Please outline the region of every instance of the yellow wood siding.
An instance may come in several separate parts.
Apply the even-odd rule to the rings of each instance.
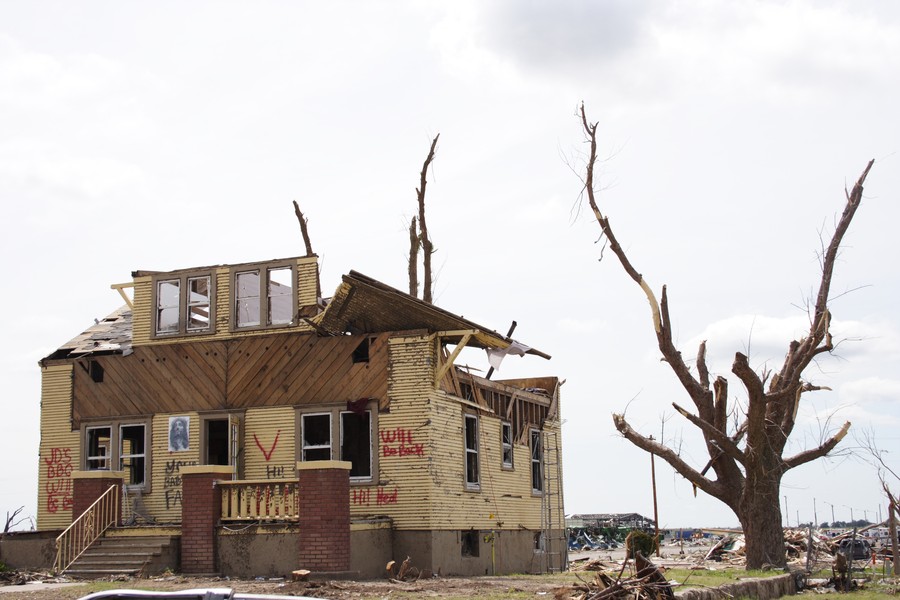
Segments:
[[[71,430],[72,383],[72,364],[42,368],[41,411],[41,438],[39,451],[37,528],[43,530],[65,528],[72,522],[72,471],[80,469],[80,453],[79,432]]]
[[[296,479],[295,434],[295,408],[290,406],[283,407],[248,409],[245,414],[243,448],[244,468],[243,479]]]
[[[390,343],[389,384],[390,412],[383,412],[378,415],[375,449],[379,453],[377,482],[369,486],[354,485],[351,489],[351,512],[354,516],[383,515],[391,517],[397,529],[427,529],[431,524],[431,515],[427,509],[432,487],[430,470],[434,454],[429,424],[430,410],[428,395],[434,367],[433,343],[425,338],[391,338]]]
[[[143,500],[149,514],[161,523],[181,522],[182,503],[181,468],[200,464],[200,418],[196,412],[185,412],[173,414],[154,414],[151,425],[151,480],[149,490],[143,494]],[[189,450],[169,452],[168,444],[169,416],[186,416],[190,417],[189,430]]]
[[[155,309],[152,305],[153,289],[153,279],[149,276],[134,278],[133,340],[134,346],[157,344],[167,344],[200,340],[218,340],[249,336],[270,334],[274,332],[313,331],[312,327],[301,320],[293,326],[274,329],[263,329],[236,332],[231,330],[230,325],[231,307],[230,266],[220,266],[211,269],[216,278],[215,317],[215,333],[206,335],[189,335],[168,337],[157,339],[152,338]],[[298,309],[309,306],[315,306],[317,302],[317,256],[296,258],[296,281]]]

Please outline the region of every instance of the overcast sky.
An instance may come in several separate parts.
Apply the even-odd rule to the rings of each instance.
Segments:
[[[705,463],[696,432],[670,405],[690,403],[658,354],[645,297],[607,253],[600,261],[599,229],[579,201],[585,147],[575,111],[581,101],[600,126],[599,200],[636,267],[657,291],[666,283],[679,347],[690,358],[706,338],[713,372],[728,376],[735,351],[749,353],[753,367],[777,369],[791,340],[809,327],[804,305],[819,281],[818,249],[844,205],[844,190],[874,157],[862,206],[846,239],[833,286],[833,331],[842,344],[807,371],[808,380],[833,389],[806,395],[789,454],[818,443],[822,431],[854,423],[842,447],[855,447],[863,433],[873,434],[894,463],[900,447],[900,330],[896,231],[900,216],[900,5],[893,0],[715,2],[700,0],[329,2],[0,2],[0,200],[4,209],[0,311],[8,319],[0,351],[4,385],[0,440],[0,515],[21,505],[36,514],[40,387],[38,360],[122,304],[111,284],[129,282],[133,269],[162,270],[301,255],[305,251],[291,203],[295,198],[308,217],[313,246],[321,258],[323,291],[328,295],[351,268],[405,290],[409,219],[414,215],[419,171],[433,136],[441,134],[428,186],[428,225],[436,248],[436,304],[503,333],[515,319],[517,339],[554,357],[508,358],[495,378],[553,374],[562,378],[566,513],[638,512],[652,517],[649,457],[616,434],[610,414],[625,411],[634,428],[680,446],[683,456],[700,469]],[[875,469],[853,457],[812,463],[787,474],[783,490],[790,522],[813,520],[814,497],[819,521],[864,516],[875,519],[882,496]],[[735,515],[656,461],[661,526],[737,525]],[[469,365],[487,368],[484,354],[470,354]],[[732,377],[731,394],[743,399],[740,384]]]

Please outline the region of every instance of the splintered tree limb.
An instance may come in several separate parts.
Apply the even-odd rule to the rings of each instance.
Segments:
[[[783,461],[784,471],[791,469],[826,455],[837,446],[837,445],[846,435],[851,425],[848,420],[835,435],[819,447],[801,452],[794,456]]]
[[[743,464],[745,459],[743,452],[739,448],[726,433],[718,429],[712,424],[692,414],[680,406],[676,403],[672,403],[673,408],[690,422],[700,429],[704,433],[704,437],[713,441],[718,449],[731,458]]]
[[[433,283],[432,263],[433,245],[429,237],[425,217],[425,194],[427,182],[426,175],[429,167],[434,158],[436,145],[440,136],[439,132],[433,140],[420,174],[420,186],[416,189],[419,213],[419,222],[421,245],[423,252],[423,271],[424,275],[423,288],[423,300],[428,303],[432,303]]]
[[[822,273],[814,309],[809,335],[789,353],[781,372],[781,379],[787,386],[799,378],[801,373],[820,350],[819,346],[823,339],[828,341],[826,347],[830,346],[830,315],[827,307],[834,268],[842,241],[861,202],[865,180],[874,163],[874,158],[867,165],[850,192],[846,192],[847,202],[833,233],[822,260]]]
[[[631,264],[627,256],[617,240],[607,218],[603,216],[595,200],[593,179],[594,175],[594,167],[597,161],[597,150],[596,135],[597,123],[588,123],[583,102],[580,108],[581,119],[585,134],[590,143],[590,152],[587,164],[587,170],[584,188],[586,192],[590,206],[598,223],[609,241],[609,246],[616,255],[626,272],[643,289],[651,308],[655,332],[659,333],[661,328],[659,305],[651,288],[644,280],[642,276]]]
[[[671,465],[676,471],[706,493],[725,502],[722,488],[716,482],[709,480],[702,476],[682,459],[670,448],[639,434],[628,424],[623,415],[613,414],[613,418],[616,429],[628,440],[636,446],[661,458]]]
[[[303,239],[305,244],[306,256],[310,256],[314,255],[307,227],[307,220],[302,213],[296,200],[294,200],[293,204],[297,218],[299,222]]]
[[[416,227],[417,223],[416,217],[412,217],[409,230],[410,246],[408,265],[409,294],[414,297],[418,297],[418,278],[417,259],[420,246],[420,241],[418,236]]]
[[[708,367],[706,361],[706,340],[703,340],[699,346],[696,360],[696,364],[698,372],[700,385],[705,389],[708,389],[710,384]]]

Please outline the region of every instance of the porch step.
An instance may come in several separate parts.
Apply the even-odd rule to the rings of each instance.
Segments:
[[[161,573],[167,569],[175,570],[178,566],[179,539],[175,536],[163,536],[159,537],[104,537],[99,540],[81,556],[64,572],[68,575],[83,578],[97,578],[115,575],[142,576]]]

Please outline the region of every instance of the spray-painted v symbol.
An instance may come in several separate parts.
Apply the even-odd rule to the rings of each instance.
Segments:
[[[263,454],[265,458],[266,462],[270,461],[272,455],[277,445],[280,433],[280,428],[276,433],[275,439],[271,447],[268,451],[263,447],[255,433],[253,434],[254,440],[257,446]]]

